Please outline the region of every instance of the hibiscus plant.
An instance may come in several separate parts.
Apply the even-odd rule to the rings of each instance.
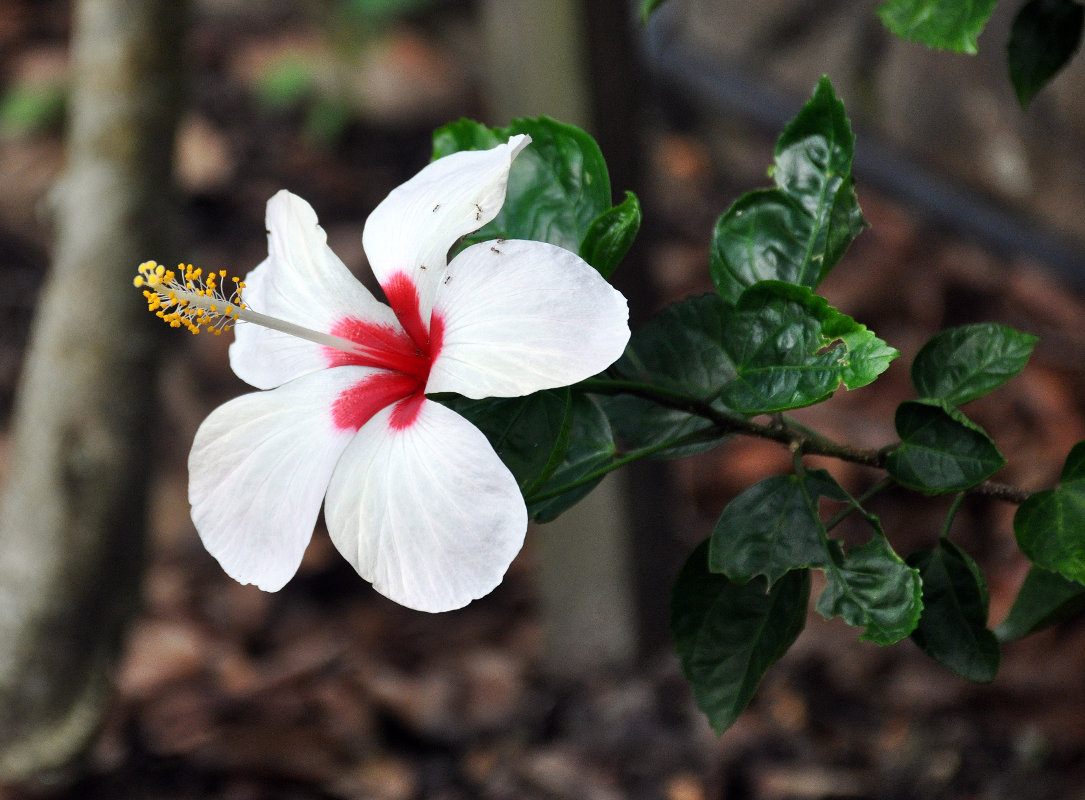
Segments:
[[[1071,450],[1058,487],[1031,495],[991,479],[1006,462],[990,437],[961,408],[1022,371],[1037,339],[1000,324],[977,324],[941,331],[916,354],[910,372],[916,396],[896,408],[897,441],[873,452],[833,441],[784,415],[874,382],[900,353],[816,292],[865,224],[851,177],[854,138],[842,104],[825,78],[777,142],[771,187],[744,194],[719,218],[708,252],[715,293],[672,304],[630,336],[626,300],[607,282],[639,231],[641,212],[634,194],[614,206],[605,162],[595,141],[579,129],[541,117],[494,129],[462,119],[435,132],[433,161],[378,205],[364,226],[363,247],[388,303],[375,299],[332,252],[309,204],[284,190],[267,203],[269,257],[240,281],[182,265],[175,271],[147,262],[136,279],[153,311],[176,327],[217,332],[234,327],[229,363],[237,375],[257,389],[216,409],[199,428],[189,459],[192,517],[203,543],[234,579],[275,591],[297,570],[322,504],[332,542],[359,573],[390,599],[425,612],[458,608],[494,589],[522,544],[529,518],[545,523],[575,503],[610,471],[641,458],[675,458],[708,450],[737,434],[766,437],[791,449],[792,471],[764,478],[726,504],[710,537],[693,551],[676,581],[671,612],[675,645],[695,698],[717,731],[726,729],[748,704],[764,672],[786,651],[804,627],[815,569],[823,574],[816,610],[861,629],[860,638],[887,646],[910,636],[926,653],[966,679],[989,681],[998,670],[1000,643],[1032,633],[1085,599],[1085,442]],[[950,537],[955,512],[969,492],[1019,504],[1013,527],[1021,550],[1034,565],[1006,621],[993,631],[987,628],[988,600],[983,572]],[[869,503],[891,486],[954,499],[935,546],[899,556]],[[860,463],[880,476],[855,497],[828,470],[807,465],[811,454]],[[869,531],[864,543],[845,545],[836,526],[853,517]]]

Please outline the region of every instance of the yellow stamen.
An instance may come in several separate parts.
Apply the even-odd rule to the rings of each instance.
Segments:
[[[174,272],[151,260],[139,265],[133,284],[142,290],[149,310],[173,328],[183,327],[195,335],[204,330],[216,335],[232,328],[237,321],[254,324],[349,354],[366,355],[370,352],[365,345],[340,336],[303,327],[295,323],[252,310],[240,298],[247,284],[236,277],[228,279],[226,270],[204,273],[191,265],[180,264]],[[225,287],[232,287],[228,295]]]
[[[143,293],[149,309],[172,327],[183,327],[196,335],[202,330],[208,330],[217,335],[231,328],[238,317],[237,308],[245,308],[240,296],[245,284],[235,277],[232,291],[228,296],[218,283],[226,278],[226,271],[212,272],[203,277],[202,270],[191,265],[179,264],[176,271],[167,269],[153,261],[147,261],[140,265],[133,281],[134,286],[146,289]]]

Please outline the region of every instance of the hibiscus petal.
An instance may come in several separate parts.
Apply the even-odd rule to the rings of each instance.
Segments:
[[[352,274],[327,245],[325,232],[318,224],[315,212],[305,200],[284,190],[273,196],[267,204],[266,222],[268,230],[269,256],[245,277],[244,302],[254,310],[322,333],[330,333],[336,325],[349,318],[399,328],[390,308],[376,299]],[[297,377],[330,366],[325,347],[318,344],[257,325],[242,322],[235,327],[235,340],[230,349],[230,366],[241,379],[258,388],[272,388]]]
[[[253,583],[267,591],[278,590],[295,574],[309,540],[335,464],[355,433],[335,425],[331,410],[337,396],[376,370],[346,366],[301,377],[273,390],[242,395],[217,408],[199,427],[189,458],[189,494],[193,522],[207,550],[218,560],[226,572],[241,583]]]
[[[378,592],[405,606],[431,612],[455,609],[490,592],[498,584],[523,543],[527,522],[525,505],[515,480],[478,429],[446,407],[426,399],[408,425],[396,428],[392,408],[384,409],[363,426],[344,452],[332,476],[325,504],[325,515],[332,540],[341,553]]]
[[[431,369],[426,393],[455,392],[473,398],[517,396],[548,388],[572,384],[602,371],[621,356],[630,336],[627,304],[623,295],[608,284],[597,271],[573,253],[550,244],[518,240],[497,240],[468,247],[450,263],[434,304],[433,319],[443,322],[443,343]]]
[[[507,180],[513,159],[531,141],[527,135],[512,136],[507,143],[485,151],[461,151],[436,160],[389,194],[369,216],[363,232],[363,245],[377,280],[386,291],[395,276],[404,274],[418,290],[421,318],[428,319],[434,295],[441,280],[448,252],[458,239],[480,228],[496,216],[505,200]]]

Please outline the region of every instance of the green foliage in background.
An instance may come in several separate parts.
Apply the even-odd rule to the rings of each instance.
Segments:
[[[1077,0],[1028,0],[1020,6],[1013,23],[1011,36],[1007,46],[1007,59],[1010,78],[1022,108],[1027,108],[1036,94],[1066,66],[1079,49],[1085,24],[1085,6]],[[886,28],[902,39],[913,41],[934,49],[966,54],[978,53],[978,41],[997,5],[997,0],[886,0],[876,10]],[[638,11],[640,21],[643,25],[666,0],[641,0]]]

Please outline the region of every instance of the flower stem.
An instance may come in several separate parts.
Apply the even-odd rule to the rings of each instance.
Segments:
[[[616,395],[626,394],[643,398],[659,405],[700,417],[714,424],[719,435],[738,433],[776,441],[803,455],[823,455],[881,470],[885,470],[889,447],[876,450],[840,444],[783,415],[774,415],[768,423],[755,422],[751,417],[721,409],[710,402],[685,395],[680,392],[635,381],[594,378],[578,384],[576,388],[593,394]],[[970,494],[979,494],[1014,504],[1021,504],[1031,493],[1012,485],[988,480],[966,490]],[[637,451],[624,457],[623,464],[637,458]],[[886,487],[878,483],[879,491]]]

